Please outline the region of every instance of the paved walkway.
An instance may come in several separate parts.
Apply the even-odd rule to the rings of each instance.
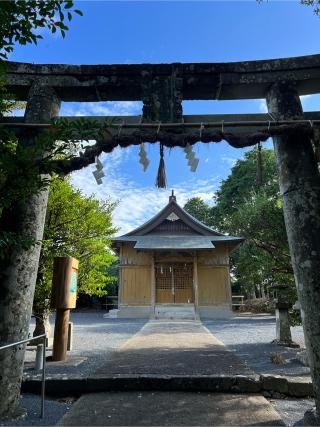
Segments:
[[[263,396],[255,395],[165,391],[124,391],[83,395],[57,425],[68,426],[219,426],[275,426],[284,425],[280,416]],[[244,375],[253,373],[233,352],[228,350],[201,322],[183,321],[150,321],[135,335],[125,343],[95,372],[95,376],[112,376],[125,377],[131,374],[154,376],[177,375],[192,376],[215,375]]]
[[[162,392],[132,392],[112,393],[104,393],[85,395],[80,398],[57,425],[64,426],[226,426],[230,427],[237,426],[285,426],[280,416],[263,396],[204,393]]]
[[[183,321],[150,321],[135,335],[123,345],[96,371],[95,375],[126,375],[131,374],[154,375],[221,375],[254,374],[232,351],[226,348],[223,343],[213,336],[201,322]]]

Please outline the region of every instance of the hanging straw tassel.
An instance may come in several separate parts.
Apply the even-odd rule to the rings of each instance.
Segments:
[[[257,145],[257,150],[256,167],[257,167],[256,172],[256,184],[259,189],[262,185],[262,158],[261,149],[261,145],[260,141]]]
[[[160,159],[158,171],[155,185],[159,188],[166,188],[167,184],[166,179],[165,167],[164,156],[164,148],[162,144],[160,144]]]

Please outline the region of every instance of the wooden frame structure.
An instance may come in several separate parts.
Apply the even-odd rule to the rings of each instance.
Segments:
[[[213,318],[230,317],[232,313],[231,291],[229,265],[229,255],[243,240],[242,238],[224,235],[213,230],[197,220],[181,208],[177,203],[176,198],[172,192],[167,205],[157,214],[143,225],[128,233],[113,240],[113,245],[120,258],[119,293],[119,317],[147,317],[160,316],[161,310],[171,310],[171,315],[179,317],[178,308],[193,308],[195,317],[209,317]]]

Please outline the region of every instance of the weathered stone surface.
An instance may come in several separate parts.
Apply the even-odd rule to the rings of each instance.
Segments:
[[[288,383],[286,377],[266,375],[261,375],[260,378],[262,389],[266,391],[279,392],[277,393],[287,394],[288,392]]]
[[[148,122],[182,122],[182,101],[183,79],[178,77],[181,73],[179,65],[173,65],[171,73],[169,76],[155,75],[149,72],[145,72],[144,80],[141,83],[143,107],[143,121]]]
[[[37,243],[27,250],[20,248],[12,248],[8,258],[0,261],[0,279],[1,283],[0,302],[0,346],[22,340],[27,339],[37,272],[46,211],[48,192],[48,187],[32,195],[28,201],[17,201],[14,207],[10,211],[3,209],[0,226],[3,231],[14,232]],[[0,416],[14,411],[20,395],[20,386],[22,378],[22,374],[25,346],[23,345],[0,352]],[[35,82],[30,91],[25,116],[25,121],[31,123],[37,123],[50,120],[53,116],[57,116],[60,106],[60,102],[54,90],[45,86],[40,82]],[[32,138],[22,141],[25,146],[32,144]]]
[[[276,316],[276,339],[280,342],[286,343],[290,344],[292,341],[289,318],[288,310],[287,306],[286,308],[281,308],[278,303],[275,310]]]
[[[300,304],[306,345],[308,352],[315,393],[315,399],[318,410],[320,410],[320,289],[320,238],[320,177],[310,137],[301,135],[284,135],[273,137],[281,195],[283,203],[284,215],[291,257]],[[272,85],[267,96],[268,111],[278,119],[298,119],[302,117],[302,108],[296,87],[288,82],[283,82]]]
[[[312,383],[310,377],[303,377],[257,376],[176,376],[161,375],[159,376],[149,375],[127,375],[107,376],[97,375],[88,378],[82,377],[61,375],[58,374],[47,378],[46,394],[54,396],[59,396],[78,395],[87,393],[111,391],[184,391],[239,393],[261,393],[267,397],[284,398],[287,396],[298,397],[308,397],[313,396]],[[27,375],[22,384],[22,392],[41,393],[41,375]]]
[[[261,396],[251,395],[238,395],[213,393],[137,392],[113,393],[109,392],[82,396],[72,407],[69,411],[57,425],[68,426],[193,426],[274,426],[285,425],[279,415],[268,401]]]
[[[302,377],[295,377],[293,378],[287,377],[288,387],[288,395],[291,396],[296,397],[300,397],[313,396],[314,392],[313,391],[313,386],[311,381],[310,378]]]
[[[7,62],[8,75],[7,80],[8,90],[20,99],[26,99],[28,89],[36,78],[44,78],[47,84],[54,88],[63,101],[93,101],[142,100],[143,96],[142,85],[150,78],[165,81],[172,76],[174,71],[174,79],[182,79],[182,96],[184,100],[191,99],[240,99],[263,98],[270,85],[277,81],[295,81],[300,95],[320,92],[320,55],[270,60],[223,63],[145,64],[82,65],[48,64],[41,65],[25,63]]]

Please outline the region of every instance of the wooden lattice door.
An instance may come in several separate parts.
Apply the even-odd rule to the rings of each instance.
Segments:
[[[173,264],[174,288],[174,303],[191,303],[194,301],[193,296],[193,264],[186,263]]]
[[[160,304],[187,303],[191,303],[194,301],[193,296],[193,265],[189,263],[164,263],[155,265],[156,293],[156,303]]]

